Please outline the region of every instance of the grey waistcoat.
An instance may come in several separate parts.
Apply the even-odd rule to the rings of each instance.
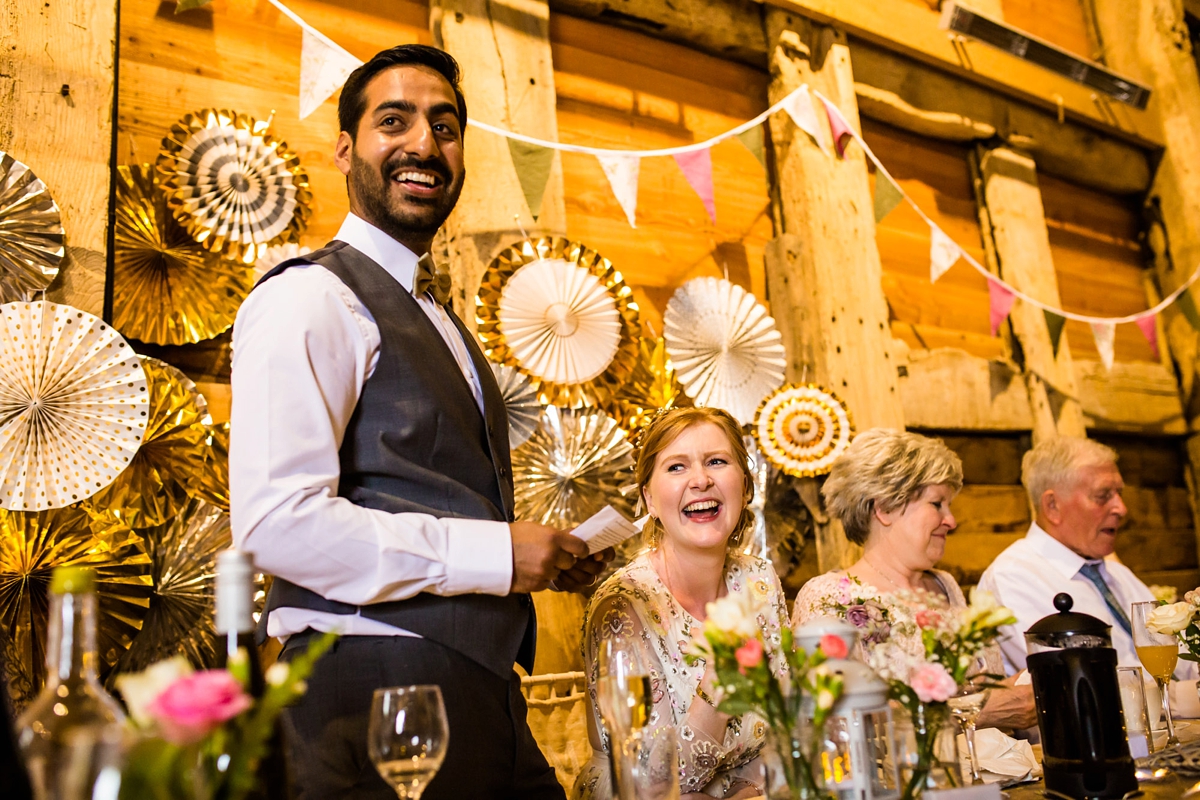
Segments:
[[[447,312],[461,334],[480,379],[486,413],[481,415],[469,386],[445,341],[413,297],[382,267],[347,244],[336,240],[321,250],[279,265],[261,280],[266,281],[291,266],[312,261],[331,271],[352,290],[375,319],[381,340],[377,367],[365,384],[341,444],[338,495],[358,505],[393,513],[418,512],[435,516],[505,521],[513,520],[513,489],[505,405],[490,367],[474,339],[454,314]],[[529,595],[492,596],[475,593],[446,597],[424,592],[406,600],[357,606],[334,601],[277,577],[267,598],[266,611],[286,606],[338,614],[356,614],[402,628],[458,651],[502,677],[510,674],[515,661],[532,673],[535,626]]]

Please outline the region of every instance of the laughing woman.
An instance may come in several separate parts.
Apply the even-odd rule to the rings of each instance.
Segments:
[[[572,800],[605,800],[613,796],[608,761],[609,744],[596,709],[596,684],[604,642],[635,650],[651,679],[654,706],[648,723],[650,728],[675,728],[679,740],[681,785],[684,798],[750,798],[763,794],[762,771],[758,756],[764,742],[765,724],[756,716],[729,717],[713,707],[714,672],[702,662],[687,665],[683,650],[704,624],[706,604],[732,593],[748,593],[766,610],[759,618],[765,642],[778,644],[787,613],[778,579],[769,562],[739,553],[738,544],[753,520],[746,507],[754,492],[739,424],[726,412],[710,408],[675,409],[657,418],[646,430],[636,466],[637,486],[653,520],[647,527],[651,548],[613,575],[594,594],[585,619],[583,644],[591,703],[589,732],[594,754],[572,789]]]

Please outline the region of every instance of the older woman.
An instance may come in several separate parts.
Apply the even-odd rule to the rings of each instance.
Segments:
[[[947,535],[957,526],[949,504],[963,485],[961,460],[940,441],[909,432],[874,428],[860,434],[836,462],[822,490],[828,511],[841,521],[847,539],[863,547],[862,557],[846,570],[827,573],[808,581],[797,596],[793,620],[796,624],[827,613],[826,600],[841,593],[839,586],[848,577],[881,594],[907,590],[921,590],[942,596],[953,608],[966,605],[963,593],[951,574],[933,568],[944,552]],[[991,691],[978,723],[982,727],[1028,728],[1037,723],[1030,686]],[[985,650],[986,672],[1001,675],[1004,671],[998,647]],[[923,653],[923,645],[915,635],[906,645]]]
[[[778,579],[769,562],[739,553],[738,545],[753,519],[745,506],[754,492],[739,424],[726,412],[711,408],[675,409],[654,419],[644,434],[636,468],[637,485],[653,521],[646,527],[650,548],[612,576],[593,595],[585,620],[583,648],[592,703],[589,733],[595,754],[572,788],[572,797],[581,800],[613,797],[608,760],[609,742],[596,709],[596,686],[600,655],[606,642],[635,651],[651,679],[653,703],[650,728],[674,727],[680,744],[681,787],[684,798],[750,798],[763,794],[762,771],[758,756],[764,740],[765,722],[751,714],[736,719],[718,711],[711,703],[716,675],[704,662],[689,666],[683,658],[687,643],[702,630],[707,604],[731,593],[748,593],[768,611],[759,618],[766,642],[777,642],[788,615]]]

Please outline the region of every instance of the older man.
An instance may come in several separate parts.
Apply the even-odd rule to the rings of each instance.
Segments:
[[[1130,604],[1154,599],[1148,587],[1113,555],[1119,527],[1128,511],[1121,497],[1124,484],[1116,464],[1117,454],[1111,449],[1090,439],[1059,437],[1042,442],[1023,456],[1022,478],[1036,517],[1026,537],[1008,546],[984,572],[978,587],[993,594],[999,602],[1013,610],[1018,622],[1004,629],[1001,643],[1006,669],[1010,674],[1026,666],[1025,631],[1038,620],[1056,612],[1052,602],[1056,594],[1066,592],[1074,598],[1074,610],[1099,618],[1112,625],[1112,640],[1121,666],[1139,666],[1130,628]]]

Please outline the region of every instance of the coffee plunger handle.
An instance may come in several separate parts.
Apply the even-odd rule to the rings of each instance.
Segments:
[[[1065,592],[1056,594],[1053,601],[1054,607],[1060,612],[1065,613],[1070,611],[1073,606],[1073,599],[1071,595]]]

